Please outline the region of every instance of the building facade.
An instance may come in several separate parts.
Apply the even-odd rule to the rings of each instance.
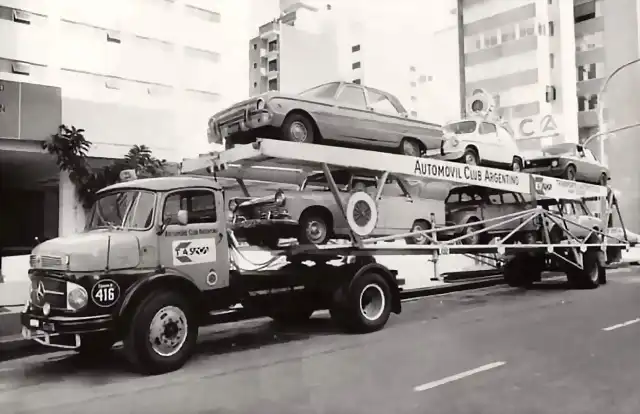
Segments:
[[[64,174],[59,175],[52,157],[42,153],[41,142],[56,131],[61,123],[85,129],[86,138],[94,144],[89,155],[97,162],[122,157],[133,144],[148,146],[157,157],[173,161],[207,150],[206,129],[208,116],[223,107],[246,96],[246,40],[249,36],[249,5],[243,0],[92,0],[90,5],[80,0],[37,1],[33,0],[0,0],[0,164],[3,217],[13,217],[14,226],[2,226],[2,246],[26,247],[34,237],[52,237],[81,229],[83,213],[75,203],[74,190]]]
[[[453,90],[456,84],[461,85],[459,107],[453,99],[439,109],[448,114],[459,110],[464,116],[470,96],[479,89],[489,92],[499,106],[499,114],[508,120],[523,150],[532,150],[558,142],[583,142],[598,131],[598,108],[602,103],[605,123],[609,130],[640,122],[640,102],[634,92],[640,84],[640,64],[630,66],[619,73],[608,83],[602,102],[598,102],[599,93],[608,76],[619,67],[640,57],[638,26],[640,8],[638,0],[508,0],[450,0],[449,7],[457,13],[457,22],[451,22],[435,34],[435,44],[442,49],[436,54],[443,57],[437,66],[446,73],[434,75],[434,82]],[[640,207],[640,181],[635,168],[635,155],[640,142],[636,140],[637,128],[608,135],[601,157],[611,169],[612,185],[623,193],[620,201],[628,226],[634,231],[640,228],[640,218],[635,213]],[[589,145],[596,155],[601,153],[598,139],[593,139]],[[457,57],[445,53],[458,40]]]

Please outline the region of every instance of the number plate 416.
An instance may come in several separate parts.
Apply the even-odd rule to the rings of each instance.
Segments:
[[[112,306],[117,302],[120,297],[120,288],[118,284],[114,281],[110,279],[105,279],[107,280],[102,280],[95,284],[91,292],[91,296],[93,301],[97,306],[104,307],[108,307]]]

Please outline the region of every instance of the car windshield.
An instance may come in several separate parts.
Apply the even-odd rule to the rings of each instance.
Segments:
[[[330,191],[330,189],[326,179],[323,173],[316,173],[311,175],[304,181],[300,187],[300,191],[306,190],[323,191]],[[337,186],[340,191],[347,191],[351,176],[350,172],[338,170],[340,171],[333,171],[332,174],[334,180]]]
[[[476,121],[462,121],[448,124],[444,126],[445,132],[449,132],[455,134],[468,134],[472,133],[476,131],[477,123]]]
[[[334,98],[339,86],[339,83],[330,83],[326,84],[323,84],[299,93],[299,96],[308,98],[327,99],[332,99]]]
[[[86,227],[87,231],[104,228],[114,228],[140,230],[149,228],[152,223],[155,204],[155,195],[153,192],[136,190],[125,190],[127,191],[112,192],[102,195],[94,204],[88,216],[89,218]]]
[[[576,148],[575,144],[567,143],[569,144],[563,144],[545,148],[543,150],[544,155],[552,155],[573,154],[576,152]]]

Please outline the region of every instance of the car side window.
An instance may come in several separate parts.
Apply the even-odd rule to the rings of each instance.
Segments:
[[[502,204],[502,199],[501,194],[489,194],[488,197],[491,204],[498,205]]]
[[[188,211],[188,220],[189,224],[206,223],[215,223],[217,220],[215,205],[215,192],[208,190],[187,190],[171,194],[165,201],[163,212],[163,220],[169,219],[170,224],[177,224],[177,214],[180,209]]]
[[[399,115],[399,113],[390,100],[384,95],[375,91],[371,90],[367,90],[369,101],[369,105],[374,111],[391,115]]]
[[[596,162],[597,160],[594,155],[590,150],[585,148],[583,151],[584,157],[586,159],[593,162]]]
[[[479,133],[482,135],[491,134],[496,134],[497,130],[495,125],[490,123],[484,122],[482,122],[479,129]]]
[[[366,108],[366,101],[363,89],[362,88],[350,85],[346,85],[339,94],[337,100],[341,103],[351,106],[359,108]]]
[[[503,203],[506,204],[514,204],[518,203],[518,199],[514,193],[505,193],[502,195],[503,199]]]

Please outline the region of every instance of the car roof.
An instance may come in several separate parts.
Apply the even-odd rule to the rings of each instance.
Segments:
[[[220,190],[222,187],[211,177],[206,177],[183,175],[176,176],[162,177],[138,179],[114,184],[99,191],[99,193],[115,190],[134,189],[156,191],[168,191],[188,187],[207,187]]]

